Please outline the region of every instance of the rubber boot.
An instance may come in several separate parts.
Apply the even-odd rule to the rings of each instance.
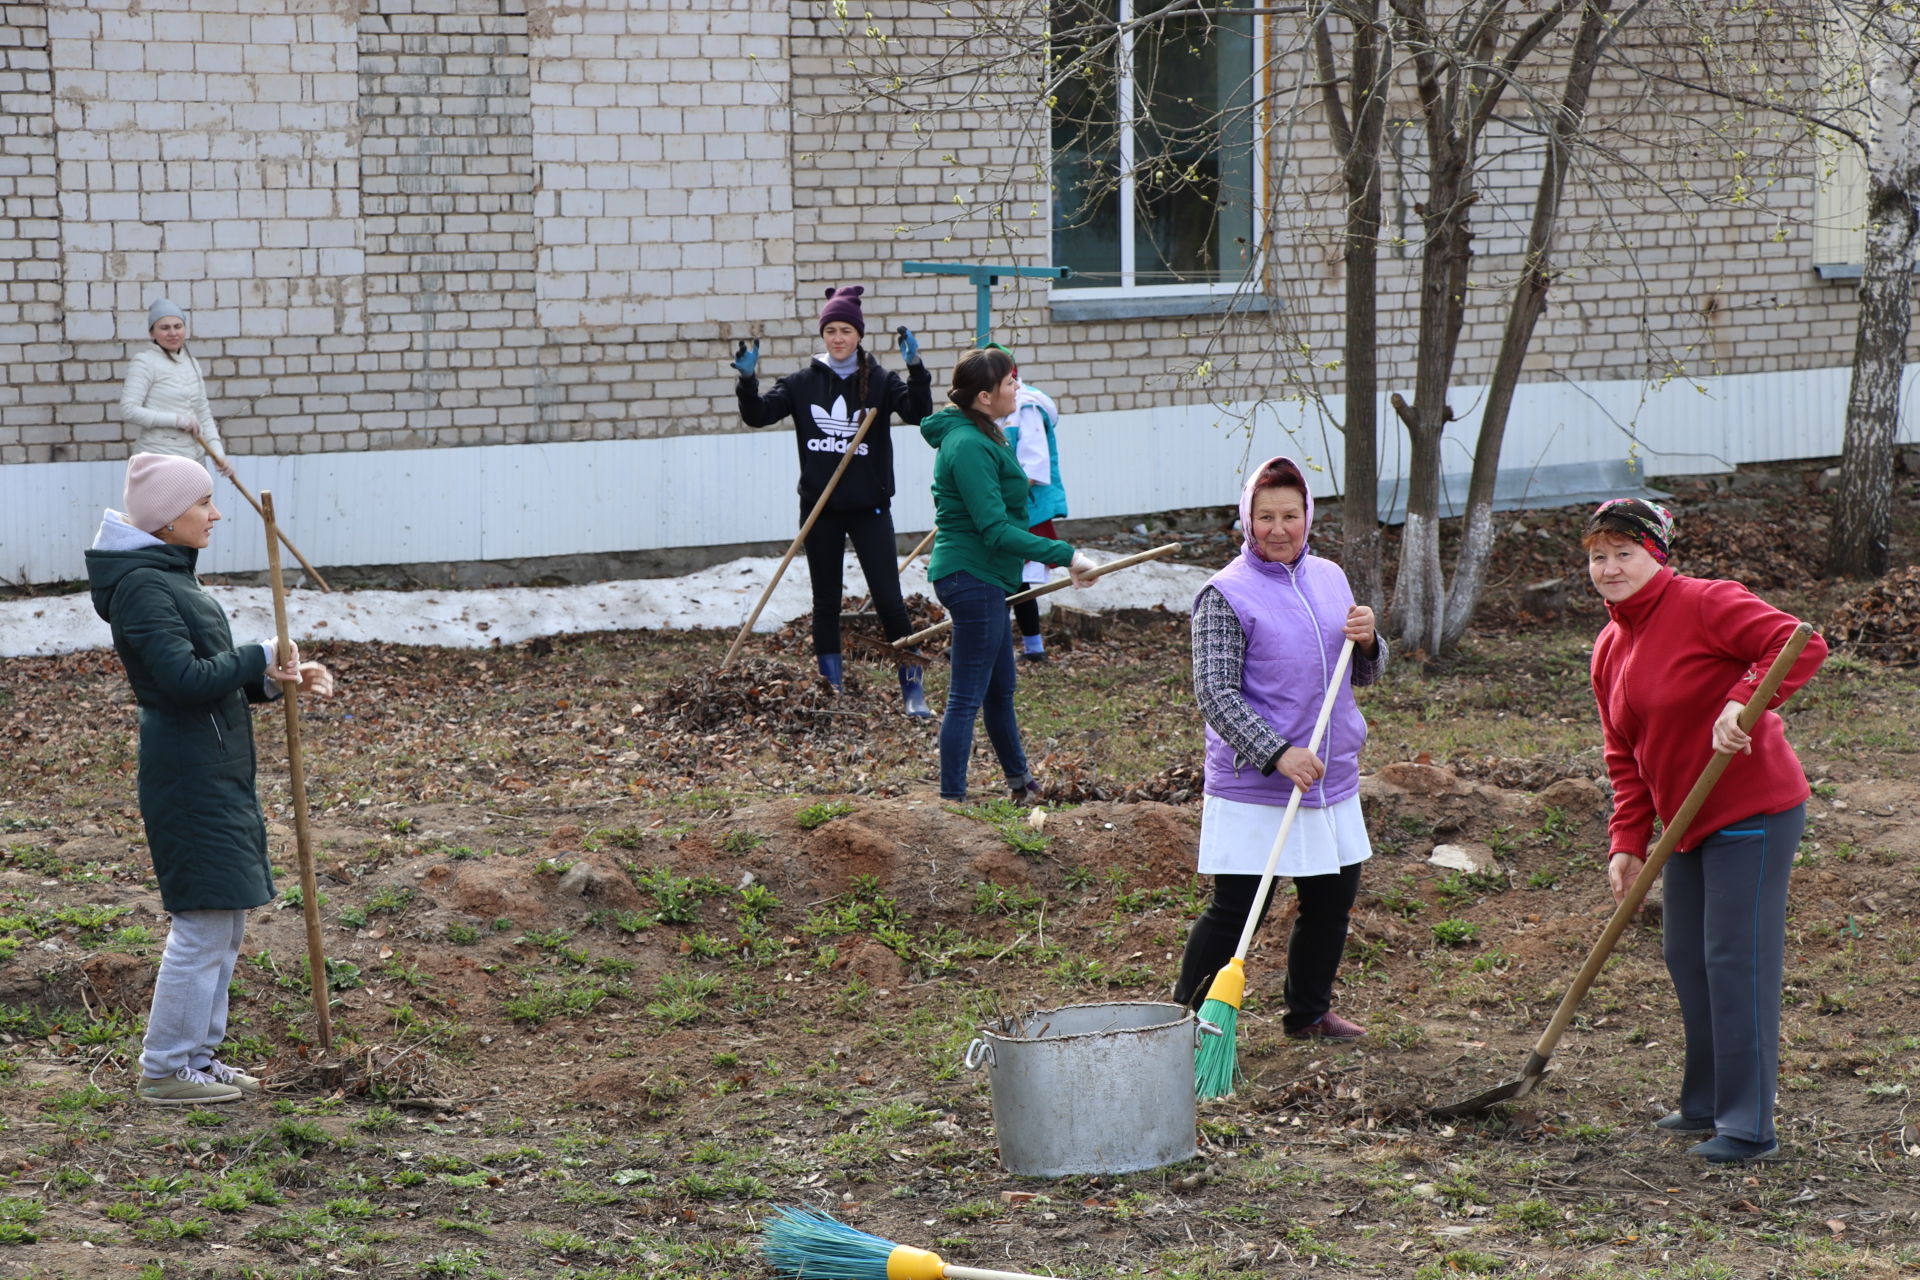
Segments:
[[[843,656],[838,653],[816,655],[819,672],[836,693],[843,692]]]
[[[923,667],[919,665],[899,667],[898,676],[906,713],[911,718],[932,718],[932,713],[925,697],[923,686]]]

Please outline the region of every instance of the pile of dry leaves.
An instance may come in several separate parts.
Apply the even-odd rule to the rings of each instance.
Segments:
[[[691,734],[748,735],[762,740],[775,735],[786,739],[827,737],[861,731],[868,714],[859,707],[858,675],[850,669],[847,674],[848,695],[838,695],[814,672],[769,659],[748,657],[723,670],[706,670],[667,685],[648,703],[649,722],[655,727]]]
[[[872,610],[870,601],[846,597],[842,603],[841,633],[843,654],[871,659],[900,662],[909,660],[886,639],[877,613]],[[760,642],[769,652],[809,656],[812,652],[812,629],[813,613],[809,612],[796,618]],[[945,612],[937,603],[915,593],[904,600],[912,631],[917,632],[947,619]],[[918,646],[920,660],[943,654],[948,646],[947,633],[943,633]]]
[[[1920,665],[1920,566],[1910,566],[1892,572],[1861,595],[1841,605],[1826,630],[1830,643],[1874,660],[1895,665]]]

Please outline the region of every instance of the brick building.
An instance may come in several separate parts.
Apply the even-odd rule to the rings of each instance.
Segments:
[[[1063,450],[1077,516],[1225,503],[1246,453],[1291,447],[1338,474],[1340,288],[1333,164],[1286,18],[1223,18],[1115,56],[1117,73],[1166,126],[1123,120],[1092,142],[1034,104],[1046,65],[1033,42],[999,38],[1008,13],[1032,32],[1047,6],[869,0],[6,0],[0,11],[0,575],[68,578],[135,434],[116,414],[120,381],[155,295],[185,306],[222,432],[246,479],[275,491],[313,559],[343,565],[596,556],[782,542],[795,527],[791,444],[739,426],[726,361],[737,339],[764,338],[763,369],[778,374],[814,351],[811,316],[825,286],[865,282],[876,353],[897,366],[890,328],[916,329],[939,381],[972,338],[974,292],[963,280],[902,272],[908,260],[1074,266],[1070,281],[1004,280],[994,289],[994,329],[1070,413]],[[1854,308],[1845,259],[1855,214],[1816,161],[1762,121],[1716,150],[1645,125],[1646,86],[1617,68],[1596,89],[1595,121],[1606,147],[1580,168],[1563,239],[1569,270],[1539,331],[1503,464],[1519,469],[1641,456],[1656,475],[1836,451]],[[1476,385],[1487,377],[1539,157],[1536,132],[1515,112],[1488,135],[1477,283],[1459,368],[1463,472]],[[1410,377],[1422,154],[1409,96],[1386,159],[1391,247],[1382,284],[1383,395]],[[1187,193],[1095,192],[1085,178],[1121,151],[1194,167]],[[925,529],[928,456],[903,446],[896,526]],[[259,549],[235,537],[212,567],[253,568]],[[1096,17],[1127,18],[1131,0],[1080,0]],[[1713,116],[1711,102],[1668,103],[1673,119]],[[871,98],[892,67],[901,91]],[[1671,36],[1648,18],[1645,47]]]

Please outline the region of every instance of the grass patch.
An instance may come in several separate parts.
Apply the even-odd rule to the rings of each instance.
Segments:
[[[795,813],[794,820],[803,830],[814,830],[838,818],[846,816],[854,812],[854,804],[846,801],[832,801],[809,804]]]

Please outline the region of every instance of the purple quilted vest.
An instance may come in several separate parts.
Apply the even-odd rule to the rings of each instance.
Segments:
[[[1239,557],[1208,581],[1235,611],[1247,642],[1241,690],[1252,708],[1294,746],[1305,747],[1344,640],[1343,625],[1354,596],[1341,568],[1306,551],[1291,565],[1269,563],[1244,547]],[[1326,765],[1326,774],[1301,798],[1304,807],[1330,807],[1358,793],[1358,758],[1368,730],[1354,700],[1350,669],[1343,679],[1324,741],[1317,753]],[[1205,794],[1243,802],[1284,806],[1292,795],[1294,785],[1278,772],[1264,777],[1259,770],[1265,761],[1236,760],[1235,750],[1208,725],[1206,731]]]

